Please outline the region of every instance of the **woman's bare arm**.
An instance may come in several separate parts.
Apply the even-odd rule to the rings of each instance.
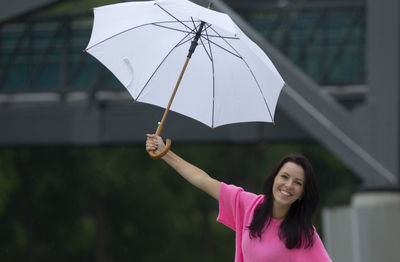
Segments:
[[[217,180],[212,178],[205,172],[199,168],[191,164],[180,157],[171,151],[161,158],[173,168],[184,178],[193,185],[197,187],[211,196],[217,200],[219,199],[219,191],[221,183]],[[147,151],[156,150],[156,153],[161,152],[165,146],[163,141],[161,137],[151,134],[153,135],[147,135],[146,148]]]

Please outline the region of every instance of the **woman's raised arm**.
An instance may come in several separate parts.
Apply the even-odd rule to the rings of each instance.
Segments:
[[[209,176],[206,172],[184,160],[180,157],[171,151],[161,158],[173,168],[184,178],[193,185],[197,187],[211,196],[217,200],[219,199],[220,181],[216,180]],[[157,154],[163,150],[165,145],[161,137],[157,136],[153,134],[148,134],[146,142],[146,151],[151,151],[155,150]]]

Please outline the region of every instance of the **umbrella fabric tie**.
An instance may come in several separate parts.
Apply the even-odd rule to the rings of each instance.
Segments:
[[[201,33],[205,24],[205,23],[206,22],[202,21],[198,30],[196,33],[194,40],[193,40],[189,49],[189,52],[187,57],[191,58],[191,57],[195,50],[198,44],[198,41],[201,35]]]

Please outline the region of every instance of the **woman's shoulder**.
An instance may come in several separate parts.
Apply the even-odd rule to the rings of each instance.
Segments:
[[[231,184],[227,184],[222,182],[221,184],[220,191],[220,197],[223,196],[221,197],[229,198],[231,201],[234,200],[238,201],[243,204],[248,204],[256,202],[258,203],[264,199],[264,195],[259,195],[245,190],[241,187]]]
[[[237,230],[242,228],[244,224],[248,222],[247,220],[254,209],[263,198],[263,196],[252,193],[246,191],[242,188],[231,184],[221,183],[220,187],[219,200],[219,214],[217,220],[218,221],[226,225],[234,230]]]

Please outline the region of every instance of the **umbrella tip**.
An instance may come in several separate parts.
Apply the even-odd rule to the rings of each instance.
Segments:
[[[273,126],[276,126],[276,124],[274,120],[272,122]]]
[[[136,99],[132,100],[135,102],[133,103],[137,103],[137,100]]]
[[[87,52],[87,49],[83,49],[85,50],[82,50],[82,52]]]

